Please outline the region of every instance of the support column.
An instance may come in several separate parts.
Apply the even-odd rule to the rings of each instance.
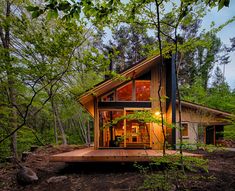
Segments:
[[[175,125],[176,125],[176,73],[175,68],[176,68],[175,66],[176,62],[175,57],[176,56],[172,55],[171,64],[171,97],[172,113],[172,124]],[[172,131],[172,147],[175,151],[176,147],[176,128],[173,128]]]

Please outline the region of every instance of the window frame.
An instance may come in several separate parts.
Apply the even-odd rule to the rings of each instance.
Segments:
[[[109,92],[101,96],[101,97],[100,101],[103,102],[115,102],[116,100],[116,90],[113,90]],[[103,101],[103,99],[104,97],[109,95],[113,93],[114,95],[114,100],[112,101]]]
[[[133,92],[133,87],[134,89],[133,85],[134,81],[133,83],[134,80],[130,80],[132,81],[128,81],[128,82],[117,87],[116,87],[114,91],[115,91],[115,101],[118,102],[127,102],[134,101]],[[118,89],[120,89],[127,85],[127,84],[131,84],[131,91],[132,89],[131,96],[131,100],[118,100],[118,92],[117,94]]]
[[[135,79],[131,80],[127,82],[120,85],[109,92],[106,93],[101,95],[99,100],[102,102],[151,102],[151,80],[144,80]],[[149,81],[150,83],[150,91],[149,100],[141,101],[137,101],[136,92],[137,94],[136,89],[136,81]],[[118,89],[122,88],[123,87],[128,84],[129,82],[132,85],[131,100],[118,100],[118,92],[117,94]],[[107,96],[113,93],[114,93],[114,100],[112,101],[103,101],[103,97]]]
[[[187,122],[182,122],[181,126],[183,127],[182,131],[182,138],[185,139],[189,139],[189,123]],[[183,135],[183,133],[185,126],[184,128],[183,125],[187,125],[187,135]]]

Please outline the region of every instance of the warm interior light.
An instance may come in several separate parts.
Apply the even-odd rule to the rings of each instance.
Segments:
[[[155,114],[156,116],[160,116],[160,112],[158,111],[156,111]]]

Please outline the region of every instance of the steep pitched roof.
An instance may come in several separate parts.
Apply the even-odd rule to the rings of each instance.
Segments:
[[[98,96],[110,91],[115,87],[123,83],[123,80],[121,80],[117,77],[115,78],[109,79],[102,82],[98,84],[93,88],[92,89],[87,91],[78,98],[78,101],[83,105],[93,99],[93,96]],[[133,65],[120,73],[120,77],[121,76],[127,79],[132,78],[136,76],[141,74],[152,66],[154,63],[159,62],[160,62],[160,57],[159,55],[155,56],[157,55],[150,57],[143,60]]]
[[[120,80],[117,76],[116,78],[108,79],[101,82],[96,85],[91,89],[87,91],[80,96],[79,96],[77,100],[83,105],[92,100],[94,96],[98,96],[108,92],[112,90],[114,88],[123,83],[123,80]],[[147,58],[144,59],[132,65],[128,68],[120,72],[119,75],[126,78],[127,79],[132,78],[141,74],[153,65],[160,61],[160,56],[158,55],[154,55],[154,56]],[[233,115],[230,113],[226,112],[216,109],[205,106],[191,102],[182,100],[181,103],[183,107],[187,107],[188,108],[204,110],[204,111],[225,117],[230,117]]]

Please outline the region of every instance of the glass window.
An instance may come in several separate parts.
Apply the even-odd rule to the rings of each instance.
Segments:
[[[136,119],[128,120],[130,119],[126,120],[126,147],[129,148],[146,148],[150,147],[150,123],[145,123]],[[135,112],[130,110],[126,112],[127,116],[128,114],[132,114]]]
[[[188,137],[188,124],[187,123],[183,123],[182,126],[183,130],[182,128],[182,136],[184,137]]]
[[[104,102],[110,102],[114,101],[114,96],[115,98],[114,94],[115,96],[114,92],[110,92],[112,93],[107,94],[101,98],[101,101]]]
[[[132,82],[130,82],[121,87],[117,89],[116,93],[117,95],[117,100],[120,101],[131,101],[132,99]]]
[[[137,80],[135,81],[136,95],[136,101],[150,101],[150,80]]]
[[[100,147],[123,147],[124,145],[124,133],[123,120],[121,120],[114,124],[112,123],[113,121],[114,120],[123,116],[123,111],[99,111],[99,123],[100,127],[99,144]]]

